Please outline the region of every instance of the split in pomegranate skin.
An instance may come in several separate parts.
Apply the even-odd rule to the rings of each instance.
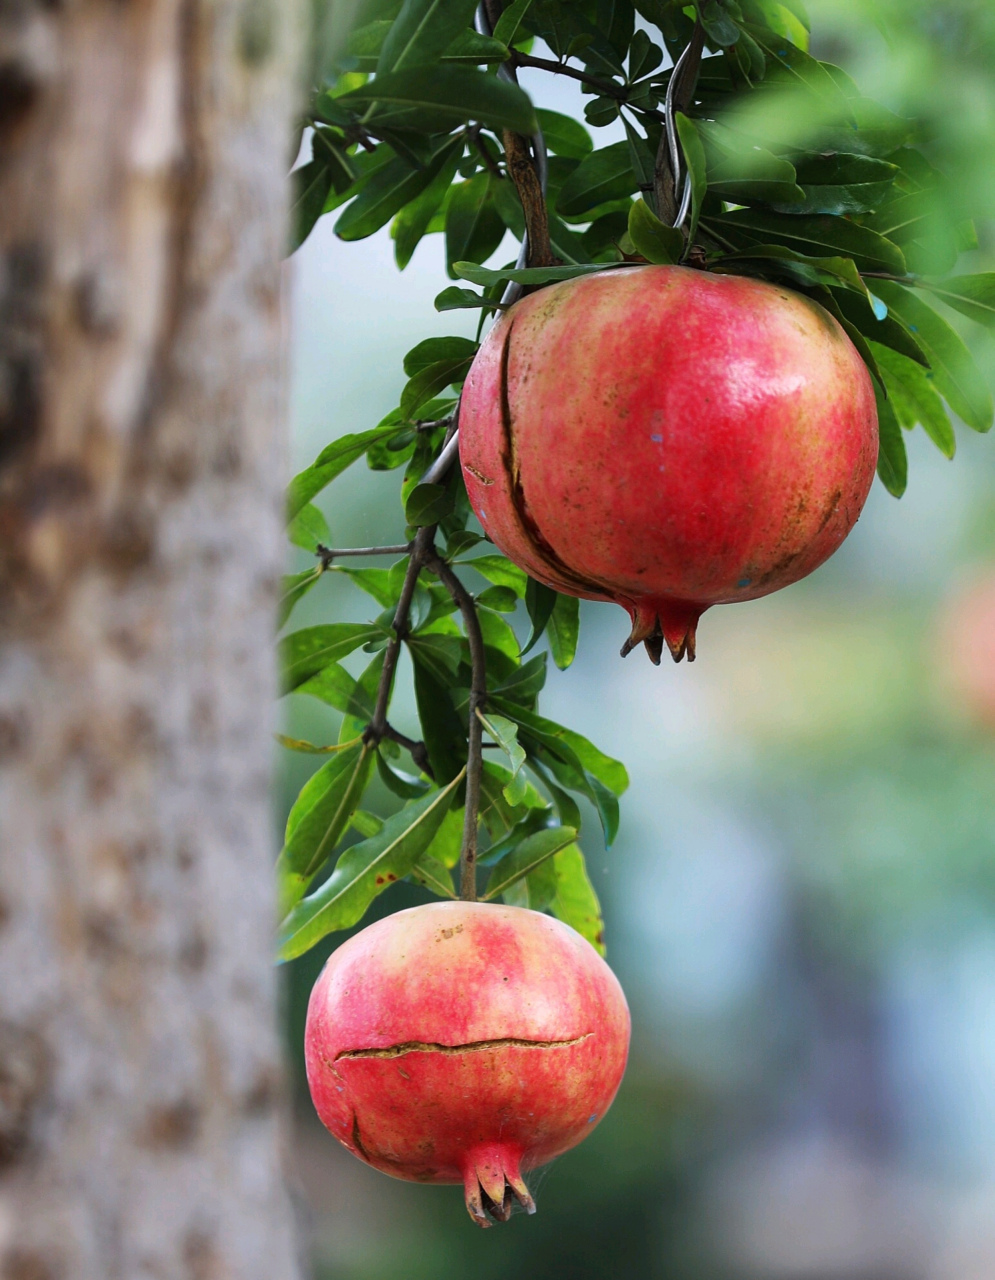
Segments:
[[[844,331],[822,307],[800,295],[764,282],[672,266],[648,266],[607,271],[557,284],[527,296],[497,320],[478,353],[465,383],[460,410],[460,456],[470,502],[491,540],[532,577],[566,594],[622,604],[634,623],[622,656],[641,641],[657,663],[665,641],[675,660],[694,657],[697,620],[710,605],[758,598],[808,575],[838,548],[858,518],[874,478],[878,446],[875,397],[868,370]]]
[[[491,904],[442,902],[403,911],[370,925],[334,951],[311,993],[304,1039],[310,1093],[322,1122],[343,1145],[373,1167],[399,1178],[430,1183],[463,1183],[470,1217],[482,1227],[510,1216],[513,1197],[531,1213],[535,1208],[522,1174],[578,1144],[606,1113],[623,1079],[631,1025],[625,998],[614,974],[589,943],[569,927],[539,912]]]

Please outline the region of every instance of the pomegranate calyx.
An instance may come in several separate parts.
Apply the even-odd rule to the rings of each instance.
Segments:
[[[466,1155],[464,1163],[464,1182],[466,1206],[471,1219],[483,1228],[493,1226],[492,1219],[503,1222],[510,1218],[513,1196],[530,1215],[535,1213],[536,1207],[520,1172],[520,1152],[512,1146],[501,1144],[485,1144],[471,1149]]]
[[[701,615],[708,606],[683,601],[659,600],[626,604],[633,622],[630,635],[622,646],[620,653],[625,658],[641,641],[654,665],[660,665],[664,641],[676,663],[686,656],[689,662],[695,661],[696,627]]]

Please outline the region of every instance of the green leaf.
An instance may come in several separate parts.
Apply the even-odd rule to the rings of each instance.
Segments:
[[[833,77],[822,64],[784,38],[780,38],[764,27],[743,22],[742,27],[756,42],[781,72],[788,83],[793,83],[810,91],[824,104],[824,108],[830,118],[848,121],[852,118],[852,104],[841,92]]]
[[[322,575],[323,569],[320,564],[313,568],[294,575],[285,575],[282,579],[282,584],[277,616],[277,629],[282,628],[297,602],[312,588]]]
[[[598,898],[588,874],[583,854],[578,844],[574,843],[557,853],[552,860],[556,876],[556,891],[550,903],[550,910],[555,917],[576,930],[604,957],[606,951],[604,941],[604,923]]]
[[[884,377],[890,404],[899,423],[906,430],[912,429],[917,423],[922,425],[928,436],[946,457],[952,458],[955,452],[956,442],[953,429],[929,371],[887,347],[871,342],[875,358]]]
[[[703,145],[695,123],[685,114],[678,112],[674,117],[686,165],[691,177],[692,196],[690,220],[688,234],[689,242],[693,242],[708,184],[706,173],[706,159]]]
[[[434,300],[435,309],[440,312],[458,309],[483,309],[492,310],[501,309],[500,304],[470,290],[460,288],[456,286],[450,286],[440,292]]]
[[[317,891],[301,902],[291,911],[281,926],[279,958],[286,961],[303,954],[329,933],[347,928],[359,921],[377,895],[397,880],[409,874],[429,845],[453,799],[458,779],[444,789],[433,792],[407,806],[387,821],[377,834],[345,850],[331,875]]]
[[[556,723],[516,706],[511,706],[502,698],[495,698],[493,705],[552,750],[562,753],[567,762],[578,762],[582,768],[596,777],[616,796],[621,796],[630,785],[626,768],[621,762],[609,757],[583,736]]]
[[[903,496],[907,483],[907,456],[902,431],[890,402],[885,397],[879,386],[875,382],[874,389],[877,402],[879,433],[879,452],[877,468],[878,475],[888,492],[897,498]]]
[[[349,578],[355,585],[368,594],[382,607],[386,608],[396,603],[397,595],[392,586],[391,571],[384,569],[360,569],[338,564],[333,566],[333,571]]]
[[[511,766],[512,778],[517,774],[526,761],[526,753],[518,742],[518,729],[516,724],[504,717],[492,713],[486,716],[481,713],[480,717],[482,725],[494,742],[498,744],[508,757]]]
[[[502,555],[488,554],[473,559],[457,560],[456,563],[468,568],[472,568],[493,584],[511,589],[519,599],[525,596],[527,577],[524,571]]]
[[[452,884],[452,878],[450,872],[444,864],[432,857],[427,853],[423,853],[420,857],[410,873],[410,879],[438,896],[453,899],[457,897]]]
[[[631,195],[638,189],[638,180],[633,171],[629,143],[624,141],[609,146],[587,155],[565,181],[557,199],[557,213],[568,218],[579,217],[606,203]]]
[[[341,436],[330,444],[319,454],[314,463],[296,476],[288,486],[286,504],[288,521],[292,521],[310,500],[350,465],[365,453],[371,445],[396,433],[399,428],[395,422],[382,424],[365,432]]]
[[[454,707],[451,694],[452,679],[441,680],[434,664],[417,643],[409,643],[408,647],[413,666],[416,703],[423,737],[436,781],[449,782],[458,774],[465,764],[467,748],[466,729]]]
[[[287,534],[291,543],[309,552],[314,552],[319,544],[328,545],[331,541],[331,533],[323,512],[312,503],[306,503],[287,525]]]
[[[892,189],[899,167],[882,160],[850,153],[834,153],[799,158],[796,165],[797,181],[805,196],[804,202],[785,211],[790,213],[843,215],[871,211],[879,206]]]
[[[936,387],[950,406],[970,428],[981,432],[989,431],[993,420],[993,405],[991,391],[964,342],[945,320],[906,288],[889,281],[876,281],[875,290],[888,306],[909,328],[928,358]]]
[[[652,263],[675,264],[681,260],[685,246],[683,234],[678,230],[663,223],[643,199],[631,203],[628,219],[628,234],[638,252]]]
[[[928,361],[922,349],[907,328],[897,319],[889,314],[882,318],[875,314],[870,299],[847,289],[830,290],[837,305],[845,318],[867,338],[892,349],[928,368]]]
[[[477,598],[478,605],[502,613],[513,613],[517,607],[518,597],[509,587],[493,586],[484,590]]]
[[[444,361],[459,361],[472,360],[480,344],[459,335],[429,338],[419,343],[405,354],[403,363],[404,373],[410,378],[434,364]]]
[[[364,810],[357,810],[353,813],[350,825],[360,836],[367,838],[374,835],[382,829],[383,821],[379,816]]]
[[[453,148],[435,176],[424,190],[400,209],[395,218],[392,229],[395,247],[395,262],[402,271],[409,263],[416,247],[426,233],[433,218],[438,211],[456,175],[463,147]]]
[[[521,656],[521,652],[518,640],[512,628],[502,617],[486,608],[478,609],[478,618],[485,645],[503,654],[514,663],[518,662]]]
[[[588,131],[575,119],[557,112],[538,108],[536,113],[547,147],[553,154],[581,161],[593,151],[593,144]]]
[[[419,633],[408,637],[407,644],[417,652],[418,661],[431,670],[435,679],[442,684],[452,683],[457,674],[466,649],[466,643],[460,635],[440,635]]]
[[[560,670],[564,670],[571,665],[575,657],[579,632],[579,599],[558,592],[555,605],[547,625],[547,637],[554,662]]]
[[[385,634],[379,626],[357,623],[338,623],[313,626],[294,632],[279,642],[278,650],[282,681],[282,693],[291,692],[330,663],[336,662],[362,645],[381,638]]]
[[[328,755],[336,754],[353,746],[353,743],[341,743],[333,745],[316,745],[306,740],[289,737],[280,733],[274,735],[277,742],[286,749],[307,754]]]
[[[322,160],[313,160],[294,170],[291,176],[292,195],[291,214],[292,233],[289,252],[293,253],[307,238],[323,211],[328,194],[332,187],[332,173],[328,165]]]
[[[464,820],[464,809],[450,807],[426,851],[427,855],[438,861],[447,869],[454,867],[459,860],[462,844]]]
[[[454,504],[453,499],[444,485],[431,483],[420,483],[412,490],[407,499],[405,506],[405,519],[408,524],[414,526],[423,526],[436,524],[453,510]]]
[[[377,66],[378,75],[407,68],[434,63],[462,30],[472,23],[475,5],[471,0],[405,0],[382,45]]]
[[[541,637],[551,616],[556,603],[557,592],[529,576],[525,594],[525,601],[532,627],[528,640],[522,651],[523,656],[536,644]]]
[[[530,99],[519,87],[481,71],[455,66],[420,66],[376,76],[374,80],[340,97],[337,101],[344,106],[373,102],[417,108],[430,108],[447,113],[460,120],[475,120],[485,124],[530,135],[536,131],[537,123]]]
[[[385,658],[385,650],[381,649],[360,675],[345,710],[339,733],[339,742],[345,742],[363,734],[371,718],[383,669]]]
[[[720,232],[726,229],[761,238],[763,242],[775,241],[786,245],[805,255],[820,257],[839,256],[851,258],[860,269],[905,274],[905,261],[900,249],[877,233],[845,219],[826,216],[797,216],[752,209],[741,209],[707,221],[714,224]]]
[[[491,65],[507,61],[510,56],[510,50],[504,43],[494,38],[481,35],[473,30],[468,29],[461,32],[446,48],[442,58],[443,63],[460,63],[478,65],[484,63]]]
[[[915,282],[918,287],[927,289],[937,296],[947,305],[988,328],[995,329],[995,271],[971,275],[964,275],[937,281],[920,279]]]
[[[426,403],[452,384],[462,382],[469,371],[473,359],[468,358],[448,357],[422,369],[410,379],[402,392],[400,404],[401,411],[407,420],[412,420],[417,411]]]
[[[372,748],[360,741],[347,746],[323,765],[304,785],[288,816],[285,835],[284,857],[287,868],[306,879],[312,877],[331,854],[348,825],[353,812],[358,806],[370,776],[374,753]]]
[[[429,783],[424,779],[393,769],[378,750],[376,756],[377,770],[380,778],[389,791],[398,796],[405,799],[415,798],[424,794],[429,788]]]
[[[354,678],[338,662],[330,662],[318,672],[297,686],[294,693],[311,696],[345,713],[363,697]],[[366,709],[367,719],[372,717],[374,707],[372,699]]]
[[[503,10],[493,30],[493,38],[510,47],[519,36],[519,30],[521,22],[529,10],[532,0],[513,0],[513,3]]]
[[[577,831],[570,827],[545,828],[527,837],[512,851],[507,854],[493,867],[481,901],[492,901],[576,839]]]
[[[495,693],[529,707],[533,705],[545,684],[547,672],[547,655],[544,651],[520,666],[494,689]]]
[[[484,261],[494,253],[504,237],[505,225],[491,198],[492,178],[490,174],[481,172],[465,182],[456,185],[448,202],[445,223],[447,265],[450,271],[457,260]]]
[[[440,174],[450,171],[455,157],[457,163],[464,147],[463,137],[459,136],[453,139],[448,139],[423,167],[414,169],[408,160],[398,157],[379,169],[370,177],[354,200],[349,204],[336,222],[335,233],[341,240],[354,241],[368,237],[383,226],[405,206],[433,184]]]
[[[537,268],[520,268],[510,267],[498,269],[490,269],[471,262],[459,261],[452,264],[456,275],[473,283],[486,287],[506,281],[512,281],[526,285],[538,285],[567,280],[605,270],[608,266],[618,266],[614,263],[582,264]]]

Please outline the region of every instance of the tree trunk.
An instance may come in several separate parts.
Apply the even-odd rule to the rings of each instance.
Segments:
[[[285,448],[279,274],[285,231],[285,173],[301,33],[294,4],[268,0],[0,0],[0,1183],[0,1278],[11,1280],[284,1280],[297,1274],[292,1224],[281,1176],[281,1080],[272,965],[271,822],[268,803],[274,597],[281,565],[280,513]]]

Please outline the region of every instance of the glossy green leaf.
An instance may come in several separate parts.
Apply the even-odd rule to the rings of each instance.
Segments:
[[[500,309],[500,304],[470,290],[460,288],[456,286],[450,286],[440,292],[434,300],[435,309],[440,312],[461,309],[480,309],[493,310]]]
[[[347,928],[359,921],[377,895],[397,880],[409,874],[429,845],[453,799],[457,783],[456,779],[445,788],[432,792],[407,806],[388,820],[377,834],[345,850],[331,875],[316,892],[303,900],[288,915],[281,926],[279,955],[282,960],[292,959],[308,950],[329,933]]]
[[[409,494],[405,507],[405,518],[408,525],[421,526],[436,524],[453,510],[453,500],[445,486],[440,484],[423,483],[417,485]]]
[[[579,217],[603,204],[631,195],[637,190],[638,182],[632,168],[629,144],[623,141],[598,150],[586,156],[564,183],[557,200],[557,211],[564,217]]]
[[[889,281],[875,281],[875,290],[890,308],[909,328],[929,360],[936,387],[953,410],[974,430],[985,432],[990,429],[993,419],[992,393],[962,339],[942,317],[908,289]]]
[[[328,545],[331,541],[331,533],[326,519],[322,511],[314,504],[306,503],[287,525],[287,535],[291,543],[309,552],[314,552],[319,544]]]
[[[922,349],[904,324],[891,314],[881,317],[875,313],[869,299],[847,289],[833,289],[832,294],[838,307],[848,321],[852,324],[869,340],[886,346],[928,368],[928,361]]]
[[[532,0],[515,0],[502,11],[493,31],[494,38],[510,47],[519,37],[521,24],[531,5]]]
[[[852,108],[851,102],[844,96],[833,77],[822,64],[784,38],[779,38],[767,28],[743,22],[742,27],[756,42],[788,82],[811,91],[825,106],[827,112],[832,118],[846,121],[851,118]]]
[[[519,599],[525,596],[527,580],[525,572],[505,557],[497,554],[488,554],[476,558],[456,561],[460,565],[475,570],[493,584],[511,589]]]
[[[450,357],[439,361],[421,370],[409,380],[402,392],[400,405],[402,414],[409,420],[413,420],[414,416],[422,406],[453,384],[462,382],[469,370],[472,360],[467,358]]]
[[[579,845],[574,843],[559,851],[554,857],[552,863],[556,877],[556,891],[549,905],[553,915],[580,933],[601,955],[605,955],[604,924],[599,901],[586,869],[584,857]]]
[[[856,154],[836,153],[810,155],[800,158],[796,165],[797,181],[804,194],[804,202],[785,211],[790,213],[843,215],[866,212],[878,208],[892,190],[895,177],[899,171],[896,166],[886,161]],[[887,235],[886,228],[874,226],[877,230]]]
[[[462,362],[472,359],[478,348],[478,343],[461,336],[445,336],[425,339],[406,353],[403,362],[404,373],[410,378],[429,367],[442,361],[451,361]]]
[[[286,749],[306,754],[327,755],[336,754],[353,746],[353,743],[340,743],[332,745],[317,745],[306,740],[293,738],[283,734],[279,733],[274,735],[277,742]]]
[[[312,589],[324,572],[320,564],[313,568],[294,575],[285,575],[282,579],[281,591],[277,614],[277,628],[282,628],[297,602]]]
[[[336,623],[313,626],[292,633],[280,641],[278,648],[283,693],[291,692],[330,663],[336,662],[364,644],[381,638],[385,632],[378,626],[360,623]]]
[[[438,896],[450,899],[456,899],[451,873],[445,865],[427,853],[423,853],[410,872],[410,879]]]
[[[324,209],[328,194],[332,187],[332,174],[328,165],[322,160],[312,160],[292,172],[290,181],[292,188],[290,253],[294,252],[306,240]]]
[[[424,779],[393,768],[383,756],[382,752],[376,751],[376,764],[379,777],[389,791],[398,796],[405,799],[415,798],[424,794],[429,788],[430,784]]]
[[[593,151],[593,143],[588,132],[580,122],[558,112],[539,108],[536,113],[547,147],[553,154],[573,159],[582,160]]]
[[[933,442],[947,458],[953,458],[956,447],[954,432],[930,372],[889,348],[872,342],[873,353],[884,378],[890,404],[899,423],[907,431],[919,423]]]
[[[339,733],[339,742],[346,742],[363,734],[372,716],[385,659],[385,649],[380,649],[358,678],[344,711]]]
[[[547,672],[547,654],[542,652],[517,668],[514,672],[494,688],[494,692],[501,696],[530,707],[535,701],[545,684]]]
[[[361,837],[367,838],[374,835],[382,829],[383,819],[372,813],[362,810],[357,810],[353,813],[350,823],[350,828],[356,830]]]
[[[514,707],[510,712],[502,712],[555,751],[564,748],[578,760],[583,768],[599,779],[615,796],[621,796],[630,785],[627,770],[621,762],[608,756],[582,735],[518,707]],[[505,702],[501,699],[502,708]]]
[[[557,282],[595,273],[606,269],[606,264],[589,264],[536,268],[514,268],[490,269],[471,262],[459,261],[452,265],[456,275],[473,283],[487,287],[509,280],[526,285],[539,285]]]
[[[287,520],[292,520],[311,499],[365,452],[376,441],[386,439],[397,432],[397,423],[385,423],[365,432],[344,435],[335,440],[320,453],[313,464],[297,475],[288,485],[286,502]]]
[[[547,624],[547,636],[553,661],[560,670],[564,670],[571,665],[575,657],[579,633],[579,611],[580,601],[575,597],[558,593],[552,613]]]
[[[907,484],[907,455],[901,427],[890,403],[885,397],[879,386],[874,387],[877,403],[879,434],[879,450],[877,473],[888,492],[895,497],[902,497]]]
[[[445,223],[447,265],[451,271],[455,261],[484,261],[495,252],[505,235],[505,225],[491,198],[491,190],[494,180],[489,173],[478,173],[472,178],[456,185],[448,202]]]
[[[783,244],[805,255],[818,257],[839,256],[851,258],[860,269],[905,274],[905,261],[900,249],[877,233],[845,219],[826,216],[796,216],[754,209],[740,209],[713,220],[720,233],[727,228],[734,232],[742,232],[765,243],[772,241]]]
[[[426,188],[417,196],[402,207],[396,215],[392,228],[396,264],[401,271],[408,265],[416,247],[426,233],[433,218],[440,208],[455,177],[463,150],[462,146],[452,150]]]
[[[519,880],[528,875],[544,862],[576,839],[577,832],[572,827],[556,827],[544,829],[528,836],[513,850],[504,856],[492,869],[482,901],[493,901]]]
[[[452,115],[454,119],[479,121],[485,124],[530,135],[536,131],[537,123],[528,95],[517,86],[481,71],[455,66],[419,66],[376,76],[373,80],[338,99],[343,106],[370,103],[383,103],[416,108],[429,108]]]
[[[357,682],[339,663],[332,661],[323,666],[321,670],[298,685],[294,691],[296,694],[311,696],[345,713],[362,701],[362,693],[358,689]],[[374,706],[371,700],[366,708],[367,718],[372,718]]]
[[[495,38],[484,36],[471,29],[465,29],[446,48],[440,60],[444,63],[450,63],[474,65],[486,64],[493,65],[507,61],[510,56],[510,51],[506,44]]]
[[[947,305],[988,328],[995,329],[995,271],[971,275],[958,276],[941,280],[916,280],[917,287],[928,289]]]
[[[526,753],[518,742],[518,729],[515,723],[502,716],[492,713],[485,715],[481,712],[481,723],[494,742],[498,744],[509,758],[513,778],[525,763]]]
[[[500,613],[513,613],[517,607],[518,599],[517,594],[508,587],[492,586],[481,592],[477,599],[479,605]]]
[[[472,24],[475,6],[472,0],[406,0],[382,43],[377,68],[378,75],[411,67],[423,66],[434,63],[463,29]]]
[[[478,618],[485,645],[502,653],[514,663],[519,663],[521,652],[518,640],[513,629],[505,619],[488,609],[478,609]]]
[[[306,878],[313,876],[331,854],[349,823],[353,811],[358,807],[371,773],[374,750],[360,741],[347,746],[323,765],[304,785],[288,816],[285,835],[284,856],[288,869]]]
[[[448,783],[460,772],[466,761],[467,741],[465,725],[454,708],[451,694],[452,678],[440,679],[434,663],[424,653],[417,644],[411,643],[408,647],[412,660],[416,703],[423,737],[436,782]]]
[[[523,657],[538,641],[544,632],[556,604],[557,592],[529,576],[525,594],[525,601],[531,624],[530,635],[522,651]]]
[[[642,199],[631,204],[628,220],[628,234],[637,252],[652,263],[671,264],[678,263],[683,255],[685,246],[684,237],[680,231],[663,223]]]

